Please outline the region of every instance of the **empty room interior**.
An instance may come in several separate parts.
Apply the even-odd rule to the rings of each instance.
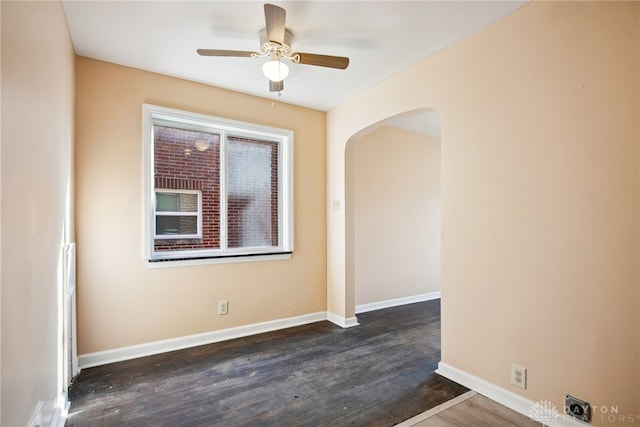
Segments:
[[[287,1],[272,4],[250,1],[1,1],[0,267],[1,292],[0,419],[1,426],[169,425],[394,425],[461,404],[473,409],[480,399],[501,425],[620,426],[640,424],[640,5],[634,1]],[[441,413],[436,425],[493,425]]]

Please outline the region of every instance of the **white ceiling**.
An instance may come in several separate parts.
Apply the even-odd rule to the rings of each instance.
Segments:
[[[195,53],[198,48],[259,51],[258,31],[264,27],[263,2],[245,1],[88,1],[65,0],[63,4],[76,54],[80,55],[299,105],[326,111],[398,72],[496,20],[523,5],[524,1],[283,1],[272,2],[287,9],[287,28],[293,32],[292,50],[301,52],[345,56],[352,60],[345,71],[290,63],[291,72],[285,81],[285,88],[280,97],[268,91],[268,83],[261,73],[262,58],[201,57]]]

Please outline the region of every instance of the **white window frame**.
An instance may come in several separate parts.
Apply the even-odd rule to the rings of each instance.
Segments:
[[[181,239],[202,239],[202,192],[198,190],[170,189],[156,188],[154,193],[181,194],[197,194],[197,212],[167,211],[156,211],[156,203],[154,203],[154,219],[153,223],[154,233],[154,239],[170,240]],[[197,220],[197,229],[196,234],[180,234],[170,235],[157,233],[156,220],[158,216],[195,216]]]
[[[148,104],[142,104],[143,127],[143,218],[143,255],[149,267],[161,267],[284,259],[290,258],[293,251],[293,205],[293,131],[195,113]],[[207,250],[154,251],[155,231],[155,191],[163,189],[155,189],[153,148],[154,144],[153,124],[176,125],[182,128],[217,133],[221,134],[220,175],[221,198],[220,202],[221,222],[220,248]],[[279,216],[279,247],[227,248],[226,211],[226,198],[223,193],[226,189],[225,166],[226,153],[224,149],[227,134],[277,142],[279,146],[278,208]],[[202,194],[198,200],[202,202]],[[175,192],[184,190],[169,190]]]

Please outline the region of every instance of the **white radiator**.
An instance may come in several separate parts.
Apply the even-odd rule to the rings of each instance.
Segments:
[[[66,315],[64,328],[65,330],[65,340],[68,340],[68,347],[65,351],[66,355],[66,369],[68,369],[66,376],[66,381],[68,382],[79,373],[76,336],[76,293],[76,247],[75,243],[68,243],[65,248],[65,293],[65,311]]]

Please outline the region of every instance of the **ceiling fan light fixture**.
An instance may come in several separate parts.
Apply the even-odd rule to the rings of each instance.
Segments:
[[[263,69],[263,73],[270,81],[277,82],[283,81],[289,74],[289,69],[287,65],[282,62],[278,59],[271,59],[263,64],[262,71]]]
[[[349,58],[320,54],[292,52],[291,48],[292,34],[286,27],[286,10],[280,7],[269,3],[264,5],[265,21],[265,28],[259,31],[260,51],[246,51],[211,49],[197,49],[197,53],[202,56],[262,58],[270,59],[262,65],[262,69],[265,76],[269,81],[269,91],[280,93],[284,87],[283,81],[289,75],[289,67],[280,60],[284,58],[294,63],[299,64],[318,66],[345,70],[349,64]]]
[[[207,150],[210,146],[210,142],[203,139],[199,139],[195,141],[194,145],[197,150],[201,152]]]

